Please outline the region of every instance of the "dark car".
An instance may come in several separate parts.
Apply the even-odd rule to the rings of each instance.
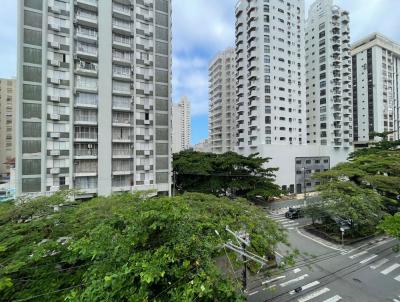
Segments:
[[[289,219],[298,219],[304,217],[304,215],[303,211],[299,208],[289,208],[288,212],[285,213],[285,217]]]

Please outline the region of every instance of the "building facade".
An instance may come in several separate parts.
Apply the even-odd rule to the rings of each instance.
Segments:
[[[329,165],[333,166],[342,161],[346,160],[348,152],[343,149],[339,150],[332,155],[331,146],[307,143],[306,63],[305,54],[305,17],[303,0],[291,0],[287,1],[273,0],[266,1],[258,0],[240,0],[236,7],[236,74],[237,84],[236,112],[237,152],[244,155],[258,153],[263,157],[271,158],[269,166],[278,167],[276,183],[292,193],[304,193],[304,182],[299,175],[300,168],[314,174],[313,165],[299,164],[299,159],[305,158],[312,160],[325,160],[329,156]],[[306,181],[307,191],[312,190],[313,184]]]
[[[203,140],[193,146],[193,151],[198,152],[208,153],[211,152],[208,138]]]
[[[190,102],[187,97],[182,97],[179,103],[172,105],[172,153],[178,153],[182,151],[190,148],[191,142],[191,106]]]
[[[388,136],[389,140],[396,140],[400,139],[400,53],[400,44],[394,42],[378,33],[374,33],[352,45],[353,90],[354,146],[368,146],[368,143],[380,139],[373,136],[373,132],[394,132]]]
[[[309,11],[305,36],[306,44],[306,57],[307,105],[307,143],[333,147],[335,149],[344,149],[349,150],[352,145],[353,137],[352,92],[351,62],[350,43],[349,13],[333,5],[333,0],[317,0],[312,5]]]
[[[10,176],[10,163],[15,161],[15,114],[16,102],[16,79],[0,79],[0,183],[8,181]]]
[[[170,191],[170,151],[171,29],[171,0],[165,0],[33,0],[27,1],[19,0],[17,111],[17,194],[45,194],[65,188],[79,189],[84,196],[103,195],[124,191],[154,189],[165,194]]]
[[[209,142],[212,153],[223,153],[233,151],[236,143],[235,128],[235,109],[236,105],[235,78],[235,51],[233,48],[229,48],[219,54],[209,63]]]

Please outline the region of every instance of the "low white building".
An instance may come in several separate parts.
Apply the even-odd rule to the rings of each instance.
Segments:
[[[203,140],[197,144],[196,143],[193,147],[193,151],[206,153],[211,152],[211,149],[208,138],[207,140],[206,138],[205,140]]]

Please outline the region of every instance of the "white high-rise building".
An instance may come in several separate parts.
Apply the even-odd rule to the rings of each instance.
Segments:
[[[326,169],[346,159],[347,152],[336,152],[332,158],[330,147],[317,144],[307,144],[307,129],[305,36],[305,27],[304,0],[290,0],[286,1],[276,0],[240,0],[236,7],[236,50],[237,104],[236,111],[237,151],[241,154],[246,155],[258,153],[263,157],[271,158],[270,166],[279,168],[276,181],[280,185],[291,192],[304,192],[304,184],[309,191],[318,183],[309,176],[313,173]]]
[[[209,65],[209,143],[212,153],[223,153],[233,151],[236,145],[235,122],[236,93],[235,90],[235,74],[236,70],[235,65],[235,51],[233,48],[229,48],[224,51],[216,55]]]
[[[395,132],[389,136],[389,140],[396,140],[400,139],[400,44],[392,41],[386,37],[378,33],[374,33],[357,42],[352,45],[353,87],[354,140],[355,146],[367,146],[369,142],[379,140],[371,134],[374,132],[380,133],[385,132]]]
[[[349,22],[349,13],[333,5],[333,0],[317,0],[311,6],[309,11],[305,36],[306,52],[307,109],[307,143],[333,147],[332,154],[338,149],[350,150],[353,141],[352,118],[351,73],[350,35]]]
[[[172,105],[172,153],[178,153],[182,151],[190,148],[191,142],[191,106],[190,102],[187,97],[182,97],[179,103]]]
[[[154,189],[161,193],[168,194],[170,190],[170,169],[171,147],[170,139],[171,43],[171,0],[33,0],[27,1],[19,0],[18,20],[17,147],[17,194],[44,194],[66,188],[80,189],[84,196],[108,195],[114,192]]]

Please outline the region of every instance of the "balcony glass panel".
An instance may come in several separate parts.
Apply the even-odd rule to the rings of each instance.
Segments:
[[[113,107],[116,108],[130,109],[131,107],[131,98],[129,97],[114,96],[113,99]]]
[[[97,94],[83,93],[79,93],[76,98],[75,100],[75,104],[78,105],[86,105],[97,106],[98,104],[98,96]]]

